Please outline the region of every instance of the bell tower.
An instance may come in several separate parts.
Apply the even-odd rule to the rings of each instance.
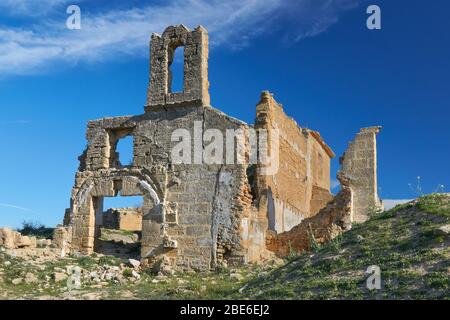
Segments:
[[[171,26],[166,28],[162,35],[156,34],[152,34],[150,46],[150,82],[147,93],[146,112],[158,107],[183,106],[210,106],[208,71],[208,35],[205,27],[199,26],[192,31],[183,25]],[[183,69],[184,75],[183,88],[183,92],[171,92],[172,78],[170,66],[173,62],[175,50],[179,47],[184,47],[184,65]]]

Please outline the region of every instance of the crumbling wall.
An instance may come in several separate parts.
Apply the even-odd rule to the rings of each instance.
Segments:
[[[37,244],[37,240],[36,237],[25,236],[18,232],[14,230],[7,228],[0,228],[0,245],[7,249],[26,248],[36,248]]]
[[[342,167],[337,177],[341,185],[341,190],[318,214],[304,220],[290,231],[279,234],[270,231],[267,236],[267,249],[282,257],[294,252],[298,253],[306,250],[310,250],[313,243],[321,244],[329,241],[341,233],[350,229],[353,222],[362,222],[367,219],[370,211],[382,207],[377,194],[377,186],[376,135],[381,127],[370,127],[361,129],[340,160]],[[320,191],[316,191],[316,197],[322,194],[325,200],[328,196]]]
[[[317,215],[303,220],[300,224],[289,231],[281,234],[269,233],[266,241],[267,249],[273,252],[280,257],[285,257],[292,253],[299,253],[311,250],[313,243],[321,244],[331,240],[341,233],[351,228],[352,200],[352,193],[350,188],[344,185],[339,193],[335,196],[333,200],[328,203],[325,208],[321,209]]]
[[[88,129],[88,148],[80,168],[86,168],[78,173],[72,195],[71,221],[74,228],[72,244],[75,249],[90,254],[95,250],[95,242],[103,217],[102,203],[103,197],[126,196],[144,196],[141,253],[144,265],[166,270],[207,270],[218,265],[235,265],[259,259],[265,249],[266,217],[252,208],[252,198],[248,181],[246,163],[224,164],[195,163],[195,155],[191,154],[192,164],[175,163],[172,158],[173,147],[180,141],[172,141],[173,131],[182,128],[188,136],[192,151],[199,147],[201,156],[208,144],[204,139],[204,130],[211,128],[219,130],[225,138],[227,130],[246,132],[249,128],[246,124],[209,107],[172,106],[166,109],[149,109],[143,116],[110,118],[90,122]],[[110,155],[111,151],[109,133],[131,127],[134,145],[133,163],[127,167],[111,167]],[[223,140],[223,147],[225,151],[227,141]],[[242,152],[246,152],[247,146],[242,146]]]
[[[261,100],[258,104],[255,125],[255,129],[266,129],[270,140],[272,130],[279,130],[279,153],[278,157],[279,165],[278,171],[270,175],[261,174],[262,164],[258,165],[256,184],[256,193],[260,198],[263,194],[267,199],[267,209],[269,224],[269,229],[281,233],[289,230],[298,224],[304,219],[313,215],[328,202],[331,195],[329,191],[330,187],[330,160],[334,155],[330,148],[325,144],[318,133],[298,126],[296,122],[285,114],[281,105],[277,103],[269,92],[265,91],[261,96]]]
[[[382,204],[378,196],[377,177],[377,152],[376,137],[382,127],[376,126],[374,127],[362,128],[353,141],[349,143],[348,148],[340,159],[342,167],[339,174],[348,180],[348,186],[353,190],[353,214],[352,221],[357,222],[362,222],[366,221],[370,213],[381,208]]]
[[[329,191],[319,187],[315,186],[313,186],[312,191],[312,195],[310,203],[310,208],[311,216],[313,216],[317,214],[321,209],[325,207],[327,203],[333,199],[333,196]]]
[[[231,198],[218,197],[214,205],[213,231],[217,223],[217,256],[213,257],[216,265],[227,266],[234,266],[241,265],[245,263],[258,262],[267,258],[269,254],[265,246],[265,240],[268,223],[266,212],[258,210],[253,204],[253,198],[245,166],[242,166],[237,172],[237,191]],[[219,190],[225,187],[229,182],[230,176],[222,175],[219,180]]]
[[[130,208],[113,208],[109,209],[104,213],[103,220],[103,227],[111,229],[123,230],[132,231],[142,231],[142,208]]]

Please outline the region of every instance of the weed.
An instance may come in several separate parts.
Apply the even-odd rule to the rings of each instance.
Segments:
[[[133,276],[132,271],[131,269],[127,268],[128,269],[124,269],[122,273],[122,274],[124,277],[131,278]]]

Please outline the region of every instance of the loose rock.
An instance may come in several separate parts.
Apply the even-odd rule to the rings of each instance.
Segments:
[[[68,278],[67,274],[60,272],[55,272],[53,275],[53,277],[56,283],[66,280]]]
[[[141,264],[140,261],[133,259],[129,259],[128,261],[131,266],[135,269],[138,269],[139,268]]]
[[[39,282],[39,280],[33,273],[29,272],[28,272],[25,277],[25,283],[35,283]]]

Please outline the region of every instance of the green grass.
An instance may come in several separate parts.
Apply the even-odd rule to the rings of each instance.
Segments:
[[[98,262],[97,261],[95,258],[88,256],[82,256],[84,257],[77,258],[75,264],[85,269],[91,269],[95,266],[96,266]]]
[[[125,269],[122,274],[130,280],[125,284],[116,284],[111,282],[101,288],[95,288],[92,283],[83,283],[81,292],[98,293],[101,299],[289,299],[450,299],[450,238],[435,231],[440,227],[450,223],[449,206],[449,195],[430,195],[420,198],[415,202],[398,206],[389,211],[375,214],[367,222],[354,225],[352,229],[324,245],[317,245],[311,253],[299,253],[292,251],[286,260],[286,264],[280,267],[250,265],[234,270],[223,268],[216,272],[204,273],[179,273],[163,279],[150,272],[141,272],[141,279],[136,282],[132,281],[131,269]],[[57,283],[43,280],[52,276],[56,267],[65,269],[69,265],[77,265],[88,271],[99,265],[117,266],[125,261],[109,256],[74,257],[70,256],[63,259],[46,263],[42,270],[24,263],[22,259],[9,257],[0,252],[0,271],[4,280],[0,282],[0,298],[15,299],[19,298],[34,299],[44,295],[63,298],[66,282]],[[381,290],[369,291],[365,285],[368,275],[364,273],[370,265],[378,265],[381,269]],[[15,286],[10,281],[22,276],[31,271],[43,282],[37,285],[24,283]],[[231,279],[231,274],[237,272],[243,276],[242,280]],[[11,262],[10,266],[3,265],[6,260]]]
[[[428,213],[434,214],[446,217],[450,217],[450,197],[445,194],[431,194],[421,198],[417,205],[418,209],[422,210]]]
[[[103,256],[99,258],[98,263],[101,265],[115,266],[119,266],[121,263],[125,263],[125,260],[112,256]]]
[[[354,225],[352,230],[316,250],[313,254],[300,256],[274,271],[266,279],[252,279],[245,292],[248,297],[260,299],[450,299],[450,253],[448,236],[437,235],[436,229],[443,225],[450,223],[449,195],[429,195],[419,199],[414,203],[400,205],[389,211],[376,214],[366,223]],[[382,290],[369,291],[365,286],[368,275],[364,273],[370,265],[377,265],[381,268]],[[236,299],[240,296],[235,294]]]

